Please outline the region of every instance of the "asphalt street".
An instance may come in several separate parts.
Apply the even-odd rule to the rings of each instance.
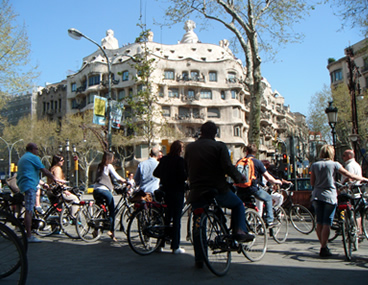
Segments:
[[[353,253],[353,260],[349,262],[345,260],[342,242],[340,237],[333,241],[329,246],[334,256],[328,259],[320,259],[319,254],[319,244],[314,232],[309,235],[299,234],[290,224],[288,240],[282,244],[277,244],[273,239],[269,237],[267,253],[261,261],[255,262],[248,261],[242,254],[232,253],[232,262],[231,267],[227,275],[223,277],[216,277],[206,267],[199,269],[194,267],[193,246],[185,240],[186,232],[186,219],[182,223],[182,246],[186,250],[186,254],[176,255],[172,254],[168,245],[162,253],[156,253],[146,256],[139,256],[130,249],[124,233],[117,234],[118,242],[113,242],[105,233],[99,241],[94,243],[89,243],[79,240],[73,240],[62,234],[58,234],[42,239],[42,243],[29,245],[28,256],[29,268],[27,284],[41,285],[54,284],[145,284],[149,283],[156,284],[238,284],[246,282],[250,284],[332,284],[336,285],[350,283],[354,280],[362,284],[367,284],[368,274],[368,241],[364,240],[360,245],[359,250]],[[0,284],[14,284],[14,280],[10,278],[0,280]]]

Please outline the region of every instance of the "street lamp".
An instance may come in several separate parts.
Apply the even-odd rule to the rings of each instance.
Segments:
[[[104,49],[96,42],[82,33],[76,29],[72,28],[71,27],[68,31],[69,36],[73,38],[74,39],[79,40],[83,37],[89,41],[93,43],[98,46],[98,47],[102,52],[105,58],[106,58],[108,70],[108,98],[107,96],[108,104],[107,112],[108,128],[108,135],[107,140],[108,146],[108,150],[111,150],[112,137],[111,128],[112,119],[111,116],[111,103],[112,105],[111,98],[111,88],[112,82],[111,65],[110,61]]]
[[[327,114],[328,118],[328,122],[332,130],[332,134],[333,144],[335,152],[335,156],[336,154],[336,133],[335,128],[337,121],[337,116],[338,108],[332,106],[333,102],[334,101],[330,101],[329,104],[328,108],[325,109],[325,113]]]
[[[15,144],[21,141],[23,141],[23,139],[20,139],[12,144],[11,144],[6,141],[1,137],[0,138],[7,146],[8,150],[8,157],[9,155],[8,162],[8,167],[9,167],[8,172],[9,178],[11,175],[11,155],[13,148]]]

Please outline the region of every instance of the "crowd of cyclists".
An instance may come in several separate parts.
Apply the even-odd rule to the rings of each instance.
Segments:
[[[201,126],[201,134],[199,138],[186,146],[179,140],[173,142],[168,154],[163,156],[158,147],[153,147],[150,153],[150,158],[139,164],[136,173],[130,173],[126,179],[119,175],[113,166],[114,154],[110,152],[105,152],[98,167],[93,193],[94,200],[103,201],[110,221],[107,234],[113,241],[117,242],[115,221],[114,182],[126,185],[129,194],[134,202],[150,203],[155,200],[155,191],[159,189],[163,193],[166,207],[165,214],[166,235],[170,236],[172,254],[185,254],[184,248],[180,247],[182,209],[185,203],[191,204],[193,215],[193,227],[192,238],[195,255],[195,267],[202,268],[206,257],[201,249],[199,229],[201,214],[197,209],[203,208],[207,201],[206,195],[211,192],[220,207],[231,209],[231,232],[234,240],[244,243],[252,242],[256,236],[246,224],[244,202],[249,196],[253,196],[265,204],[257,204],[262,216],[263,208],[266,228],[271,229],[278,226],[278,221],[273,218],[273,207],[280,207],[284,197],[278,193],[269,193],[263,189],[267,184],[280,185],[290,182],[272,176],[263,162],[256,159],[257,147],[253,143],[245,148],[246,156],[238,161],[251,159],[254,178],[249,182],[246,177],[231,161],[227,147],[223,142],[215,140],[217,129],[215,123],[208,121]],[[30,142],[26,147],[26,152],[18,162],[17,185],[24,196],[24,225],[27,236],[28,243],[42,242],[32,232],[32,219],[35,213],[44,214],[45,210],[40,206],[40,187],[47,189],[47,195],[51,204],[57,202],[61,195],[66,202],[71,203],[70,214],[72,225],[78,223],[77,214],[80,208],[80,198],[72,191],[71,187],[65,187],[59,195],[53,191],[52,185],[63,185],[67,183],[62,170],[64,159],[61,155],[54,155],[50,169],[46,169],[38,156],[38,146]],[[314,211],[316,218],[316,233],[321,246],[319,256],[328,259],[332,254],[327,245],[338,202],[338,193],[335,182],[338,172],[344,176],[342,182],[353,181],[368,182],[368,178],[362,177],[360,167],[354,160],[354,153],[350,150],[343,152],[346,169],[338,162],[334,161],[334,147],[326,145],[321,148],[319,160],[311,166],[311,183],[314,188],[312,195]],[[357,215],[359,234],[362,235],[362,227],[359,215]],[[47,183],[40,179],[41,171],[47,178]],[[158,249],[160,252],[165,245],[165,240]],[[229,186],[229,176],[234,184]],[[190,190],[185,196],[188,186]]]

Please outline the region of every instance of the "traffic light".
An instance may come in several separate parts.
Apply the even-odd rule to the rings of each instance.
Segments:
[[[11,173],[15,172],[15,164],[13,163],[11,163],[10,170]]]
[[[288,163],[288,159],[287,154],[283,154],[282,159],[283,163]]]
[[[294,165],[290,164],[290,173],[293,173],[293,166]]]

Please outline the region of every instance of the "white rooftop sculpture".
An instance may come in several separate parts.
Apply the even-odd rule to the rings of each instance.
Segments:
[[[105,49],[117,49],[119,48],[118,41],[114,36],[114,31],[110,29],[106,31],[106,37],[101,40],[101,46]]]
[[[187,20],[185,23],[184,28],[187,32],[184,35],[180,43],[198,43],[200,42],[197,35],[193,31],[196,26],[195,22],[191,20]]]

